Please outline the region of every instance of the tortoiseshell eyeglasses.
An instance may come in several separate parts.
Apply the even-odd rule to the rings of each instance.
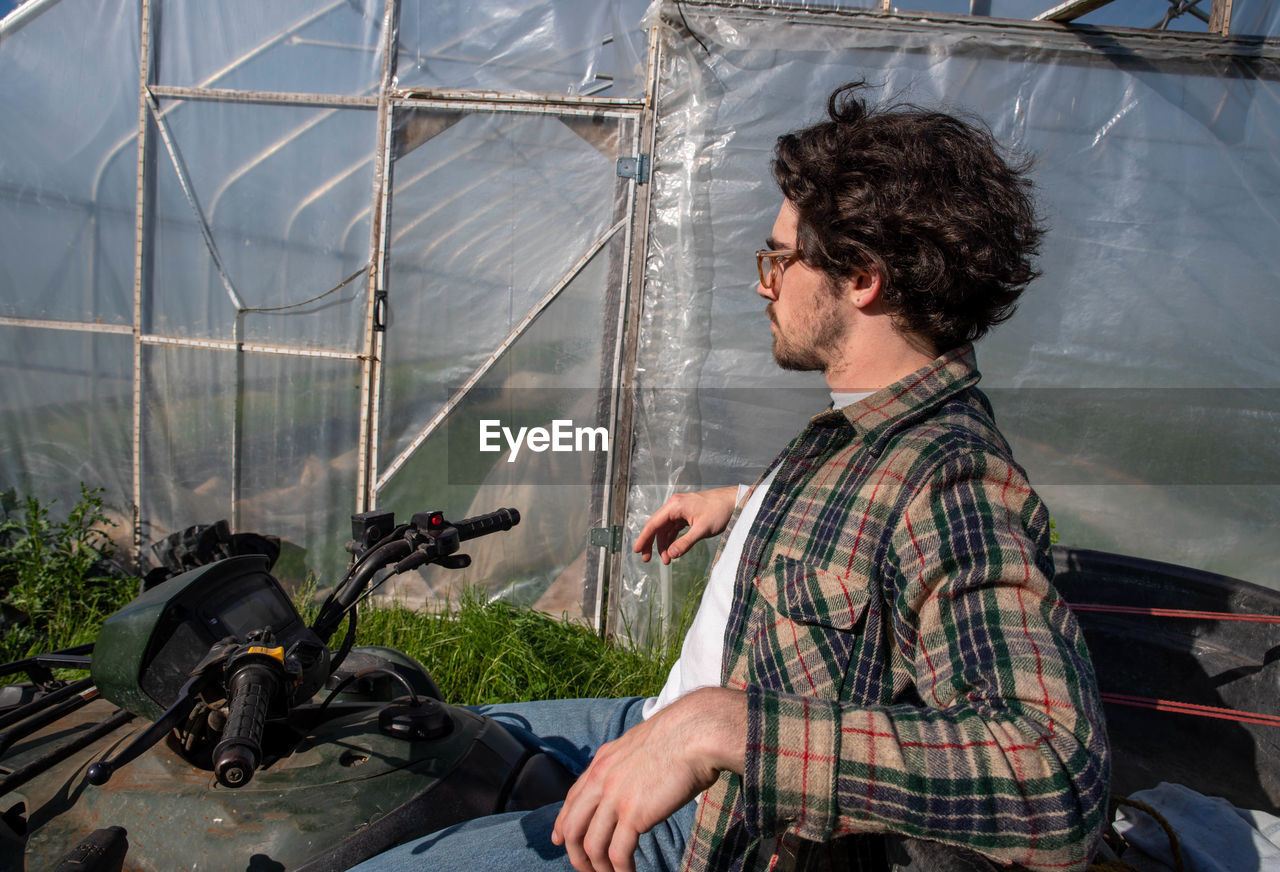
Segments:
[[[800,255],[800,249],[760,249],[755,254],[761,287],[771,290],[778,276],[790,260]]]

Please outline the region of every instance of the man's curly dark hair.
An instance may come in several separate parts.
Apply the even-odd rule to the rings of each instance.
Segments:
[[[880,272],[881,296],[899,329],[928,339],[940,353],[983,336],[990,327],[1011,317],[1024,287],[1039,274],[1032,264],[1043,233],[1032,200],[1027,161],[1007,162],[988,130],[983,125],[907,104],[870,108],[855,92],[865,84],[857,81],[837,88],[828,99],[828,120],[778,138],[772,172],[781,190],[798,210],[801,259],[838,282],[863,269]]]

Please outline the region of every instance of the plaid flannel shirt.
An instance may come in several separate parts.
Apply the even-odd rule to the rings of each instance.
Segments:
[[[779,468],[743,549],[726,636],[723,684],[747,691],[749,719],[745,776],[724,772],[704,797],[686,854],[687,870],[863,869],[883,862],[885,833],[967,847],[995,860],[1041,870],[1083,869],[1096,842],[1108,796],[1109,754],[1092,668],[1079,627],[1051,583],[1047,511],[1015,463],[980,391],[971,347],[966,346],[848,408],[818,414],[771,466]]]

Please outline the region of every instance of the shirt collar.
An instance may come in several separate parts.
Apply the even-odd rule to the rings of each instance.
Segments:
[[[930,363],[902,379],[879,390],[862,400],[840,409],[830,409],[812,418],[811,423],[816,426],[852,426],[858,437],[870,445],[901,422],[926,414],[951,397],[976,385],[980,377],[973,346],[965,344],[940,356]]]

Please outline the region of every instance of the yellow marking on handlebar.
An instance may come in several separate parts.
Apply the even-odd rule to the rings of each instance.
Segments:
[[[263,646],[250,646],[245,653],[252,654],[259,654],[271,657],[283,663],[284,657],[284,649],[280,646],[270,648]]]

